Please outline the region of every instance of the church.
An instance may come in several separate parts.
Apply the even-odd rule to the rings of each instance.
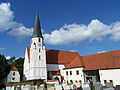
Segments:
[[[75,83],[73,84],[80,83],[81,85],[83,84],[90,81],[95,82],[100,82],[104,85],[107,83],[111,83],[115,86],[120,84],[120,78],[119,80],[120,72],[120,50],[117,50],[99,53],[90,55],[82,56],[77,52],[71,51],[65,51],[59,50],[47,49],[45,48],[44,39],[42,35],[41,29],[38,12],[37,11],[36,15],[34,28],[32,37],[31,42],[30,41],[31,46],[26,48],[25,54],[24,65],[24,72],[25,80],[36,80],[41,79],[46,81],[47,82],[49,80],[57,80],[61,83]]]

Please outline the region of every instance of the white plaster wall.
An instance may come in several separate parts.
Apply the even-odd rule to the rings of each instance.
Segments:
[[[99,70],[99,74],[101,83],[104,85],[104,80],[108,80],[106,81],[109,82],[109,80],[113,80],[113,85],[115,86],[116,85],[120,85],[120,69],[110,69],[106,70]]]
[[[7,77],[7,83],[10,82],[20,82],[20,75],[18,71],[10,71],[10,72]],[[13,72],[15,72],[15,75],[13,75]],[[15,78],[13,81],[12,78]]]
[[[24,66],[23,64],[24,68],[23,66],[24,70],[23,68],[23,73],[26,79],[27,78],[29,77],[30,70],[29,72],[30,66],[28,55],[27,48],[26,49],[25,53]]]
[[[41,42],[37,42],[39,41],[39,38],[32,38],[32,41],[30,51],[30,61],[29,68],[29,72],[25,72],[28,74],[28,73],[30,74],[25,76],[29,76],[27,78],[27,80],[40,79],[47,79],[47,75],[46,60],[46,53],[44,48],[46,47],[42,45],[44,44],[41,43],[43,43],[42,38],[40,38]],[[34,44],[34,43],[36,43],[36,48]]]
[[[58,71],[63,69],[64,68],[65,68],[64,64],[47,64],[47,70],[50,71]]]
[[[80,68],[76,68],[66,69],[63,70],[64,74],[64,76],[63,74],[64,78],[66,81],[67,83],[67,79],[68,80],[70,84],[70,80],[73,80],[73,83],[77,83],[75,82],[77,79],[78,83],[80,79],[81,80],[83,85],[84,81],[83,70],[82,72],[83,68],[81,66]],[[76,74],[76,71],[79,70],[79,75]],[[68,71],[68,75],[66,75],[66,71]],[[70,71],[72,71],[72,75],[70,75]]]

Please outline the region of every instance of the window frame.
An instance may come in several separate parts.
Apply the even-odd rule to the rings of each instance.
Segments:
[[[72,71],[70,71],[70,75],[72,75]]]
[[[15,76],[15,72],[13,72],[13,76]]]
[[[79,70],[76,70],[76,75],[80,75]]]
[[[66,75],[68,76],[68,71],[66,71]]]

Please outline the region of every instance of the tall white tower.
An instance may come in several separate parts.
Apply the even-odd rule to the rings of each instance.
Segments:
[[[31,80],[42,79],[47,80],[47,75],[46,60],[46,56],[44,42],[43,37],[41,31],[40,23],[39,19],[38,12],[36,12],[36,16],[34,29],[31,41],[31,47],[26,49],[26,51],[24,63],[24,74],[27,80]]]

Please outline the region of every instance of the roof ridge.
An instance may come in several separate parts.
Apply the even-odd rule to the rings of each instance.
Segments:
[[[84,55],[87,56],[91,56],[95,55],[108,53],[118,51],[120,51],[120,50],[111,50],[113,51],[108,51],[97,53],[88,55]],[[84,57],[84,56],[83,56],[83,57]]]

